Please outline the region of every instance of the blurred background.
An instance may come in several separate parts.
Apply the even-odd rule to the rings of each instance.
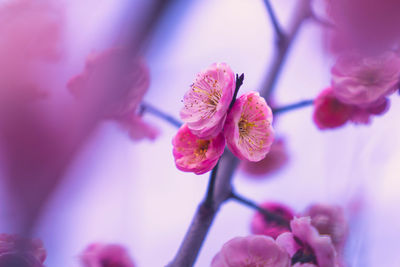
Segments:
[[[114,122],[103,122],[79,153],[68,170],[66,177],[52,194],[34,234],[43,240],[48,253],[47,266],[68,267],[78,266],[78,254],[90,243],[96,241],[126,244],[138,266],[164,266],[173,258],[188,227],[194,213],[206,190],[208,174],[198,176],[177,170],[173,162],[171,140],[178,129],[150,114],[145,114],[145,119],[157,127],[162,134],[154,141],[133,142]],[[311,204],[319,202],[344,206],[349,219],[351,230],[346,259],[350,267],[382,266],[400,267],[399,243],[400,235],[399,195],[400,151],[400,125],[396,114],[400,113],[400,100],[397,94],[391,97],[391,109],[383,116],[374,118],[370,126],[349,125],[330,131],[319,131],[312,121],[312,108],[309,107],[276,116],[275,135],[284,137],[290,160],[285,167],[265,179],[252,179],[238,169],[233,182],[237,192],[258,202],[269,200],[283,202],[299,212]],[[144,101],[178,118],[183,96],[199,71],[215,62],[227,62],[236,73],[245,73],[245,80],[240,93],[260,89],[274,53],[274,33],[262,0],[182,0],[175,1],[161,21],[146,51],[146,59],[150,67],[151,85]],[[107,49],[119,35],[128,9],[130,18],[140,17],[148,4],[144,1],[112,0],[71,0],[66,3],[67,56],[62,60],[66,67],[61,84],[82,70],[86,56],[91,52]],[[330,70],[333,60],[323,47],[322,26],[310,20],[305,23],[295,42],[282,72],[273,97],[276,106],[313,98],[330,83]],[[254,211],[235,202],[226,202],[217,216],[195,266],[209,266],[212,258],[226,241],[236,236],[248,235],[251,221]],[[296,0],[270,0],[281,23],[286,28],[294,11]],[[0,223],[2,232],[13,230],[8,220],[13,215],[7,201],[3,199]],[[315,8],[319,8],[319,0],[315,0]]]

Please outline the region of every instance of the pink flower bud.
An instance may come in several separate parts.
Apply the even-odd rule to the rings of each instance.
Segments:
[[[327,88],[320,93],[314,102],[314,108],[313,119],[319,129],[323,129],[336,128],[341,126],[345,124],[350,119],[353,109],[350,105],[345,104],[339,101],[335,96],[332,88]]]
[[[224,244],[220,252],[212,259],[211,267],[242,267],[246,266],[279,267],[290,267],[290,262],[288,253],[278,245],[276,243],[272,238],[264,236],[252,235],[254,236],[242,237],[236,237]]]
[[[172,141],[173,147],[173,153],[176,165],[179,170],[187,172],[193,172],[196,174],[203,174],[213,169],[217,163],[223,152],[225,147],[225,140],[222,133],[211,139],[201,139],[192,133],[189,129],[187,124],[184,124],[178,131]]]
[[[264,98],[260,97],[257,92],[249,92],[238,98],[229,113],[225,124],[224,133],[227,140],[227,144],[232,153],[240,159],[251,161],[259,161],[264,159],[269,150],[274,139],[274,135],[272,125],[273,116],[271,111]]]
[[[201,138],[208,138],[217,136],[222,131],[229,106],[232,100],[235,87],[235,79],[234,74],[228,65],[224,63],[215,63],[205,70],[199,73],[195,81],[191,86],[191,88],[185,95],[183,100],[184,106],[181,111],[180,114],[181,119],[187,124],[192,133]]]

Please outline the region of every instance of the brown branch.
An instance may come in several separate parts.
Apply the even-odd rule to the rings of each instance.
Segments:
[[[266,76],[266,78],[261,90],[260,95],[264,97],[268,101],[271,97],[272,93],[275,88],[281,72],[283,66],[286,60],[289,51],[304,21],[312,16],[312,13],[310,4],[310,0],[300,0],[295,8],[296,12],[291,23],[291,26],[285,38],[281,40],[276,48],[276,53],[271,66]]]

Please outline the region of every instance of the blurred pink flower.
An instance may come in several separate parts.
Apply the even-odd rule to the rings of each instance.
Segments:
[[[273,116],[271,111],[264,98],[260,97],[258,92],[248,92],[237,99],[231,110],[229,112],[224,129],[224,133],[227,140],[228,147],[235,156],[242,160],[257,161],[263,160],[269,151],[274,139],[274,135],[272,125]]]
[[[184,124],[178,131],[172,141],[173,147],[173,153],[176,165],[179,170],[187,172],[193,172],[196,174],[202,174],[211,170],[214,168],[223,152],[225,147],[225,140],[222,133],[211,139],[200,139],[190,131],[187,124]]]
[[[335,26],[335,30],[329,33],[334,36],[335,42],[340,42],[340,51],[348,51],[352,49],[363,50],[381,50],[390,47],[399,40],[400,34],[400,30],[398,26],[400,22],[400,18],[398,15],[400,11],[400,2],[397,0],[326,0],[327,6],[327,12]]]
[[[376,102],[364,107],[342,103],[334,94],[332,88],[327,88],[320,93],[314,102],[314,108],[313,119],[318,128],[322,130],[336,128],[342,126],[350,121],[356,124],[369,124],[372,115],[383,115],[389,109],[389,100],[383,98]]]
[[[135,113],[138,107],[149,87],[150,83],[150,77],[149,70],[145,62],[142,58],[138,58],[134,59],[131,59],[128,65],[129,69],[121,73],[118,82],[114,86],[119,89],[114,91],[119,92],[113,96],[114,100],[110,102],[109,106],[105,107],[103,111],[105,116],[113,118],[123,116],[130,113]],[[86,62],[84,71],[80,74],[71,79],[68,83],[69,90],[78,98],[83,98],[87,96],[93,96],[98,93],[97,88],[90,85],[96,77],[107,76],[109,71],[119,65],[121,60],[127,53],[123,48],[112,48],[100,53],[94,53],[88,56]]]
[[[336,252],[330,237],[321,235],[318,232],[311,224],[311,219],[308,217],[303,217],[301,218],[294,218],[290,224],[292,231],[291,233],[287,232],[280,235],[276,240],[278,244],[285,248],[291,257],[293,265],[300,263],[298,266],[304,266],[303,263],[313,264],[317,267],[338,267]]]
[[[260,212],[256,212],[252,220],[251,225],[251,232],[254,234],[264,235],[269,236],[275,239],[281,234],[285,232],[290,232],[289,222],[293,219],[294,213],[290,208],[284,205],[279,203],[270,202],[266,202],[260,205],[260,206],[270,212],[279,215],[283,219],[287,221],[285,223],[272,220],[268,218]]]
[[[158,137],[160,133],[158,129],[150,124],[144,121],[142,117],[138,115],[132,114],[129,115],[124,118],[120,118],[118,121],[121,127],[128,132],[129,137],[133,140],[138,141],[136,140],[141,140],[145,138],[152,140],[154,140]]]
[[[187,124],[192,133],[202,138],[208,138],[217,136],[222,131],[229,106],[232,100],[235,87],[235,80],[234,73],[226,63],[214,63],[213,65],[198,74],[195,82],[191,85],[191,89],[186,93],[183,100],[184,106],[181,111],[180,114],[181,119]]]
[[[154,140],[158,134],[158,130],[144,122],[141,117],[136,113],[141,101],[148,89],[150,84],[150,77],[149,70],[143,59],[139,58],[132,60],[128,64],[129,70],[121,73],[115,86],[119,90],[115,90],[116,94],[114,94],[108,106],[105,106],[101,112],[105,118],[114,120],[122,126],[122,128],[128,131],[129,135],[133,140],[137,140],[147,138]],[[110,75],[106,72],[117,66],[126,53],[122,48],[113,48],[100,53],[90,54],[87,60],[84,71],[80,74],[72,78],[68,83],[69,91],[79,99],[83,100],[99,93],[96,87],[91,85],[96,77]]]
[[[386,52],[378,56],[363,56],[359,54],[346,54],[339,57],[332,69],[332,88],[335,95],[341,102],[348,104],[356,105],[364,108],[374,104],[394,92],[399,88],[400,70],[400,57],[392,52]]]
[[[368,106],[369,107],[362,108],[355,106],[353,107],[353,111],[351,116],[350,119],[353,123],[360,124],[369,124],[370,122],[371,116],[376,115],[383,115],[388,110],[390,105],[390,101],[388,99],[384,98],[375,103]]]
[[[32,240],[24,239],[18,236],[14,235],[4,234],[0,234],[0,266],[3,267],[17,266],[22,267],[43,267],[43,264],[46,258],[46,251],[43,246],[43,243],[39,240]]]
[[[288,253],[278,245],[276,243],[272,238],[264,236],[254,235],[253,236],[243,237],[236,237],[224,244],[220,252],[212,259],[211,267],[249,267],[253,266],[268,267],[290,267],[290,261]]]
[[[322,235],[329,235],[335,247],[338,252],[342,250],[345,244],[348,234],[348,225],[342,208],[338,206],[327,205],[319,204],[313,204],[304,212],[304,216],[309,216],[311,219],[311,223],[318,231]]]
[[[335,96],[332,88],[327,88],[320,93],[317,97],[314,102],[314,108],[313,119],[319,129],[323,129],[336,128],[341,126],[345,124],[350,118],[353,111],[353,107],[349,105],[343,103],[338,100]]]
[[[287,164],[289,156],[286,150],[285,142],[283,138],[276,138],[271,146],[270,150],[266,157],[260,161],[256,162],[247,161],[247,160],[242,161],[240,167],[245,173],[250,175],[250,177],[263,178],[269,177],[270,174],[280,170],[283,166]]]
[[[134,267],[135,265],[128,252],[123,246],[115,244],[109,244],[95,243],[90,245],[84,250],[80,256],[81,262],[84,267]]]

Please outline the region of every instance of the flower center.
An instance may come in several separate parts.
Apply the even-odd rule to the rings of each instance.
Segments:
[[[205,157],[205,155],[208,149],[210,142],[210,140],[197,140],[197,148],[194,152],[195,156],[198,157]]]
[[[240,137],[244,138],[244,137],[248,136],[251,129],[252,128],[256,126],[257,125],[253,122],[251,122],[246,119],[242,116],[238,124],[239,127],[239,131]]]
[[[378,75],[376,70],[366,70],[360,74],[360,79],[362,84],[366,86],[370,86],[377,85],[379,82],[379,75]]]
[[[291,260],[292,265],[294,265],[297,263],[312,263],[316,265],[317,265],[317,260],[315,255],[313,251],[308,245],[304,244],[302,248],[297,251],[293,256]]]

